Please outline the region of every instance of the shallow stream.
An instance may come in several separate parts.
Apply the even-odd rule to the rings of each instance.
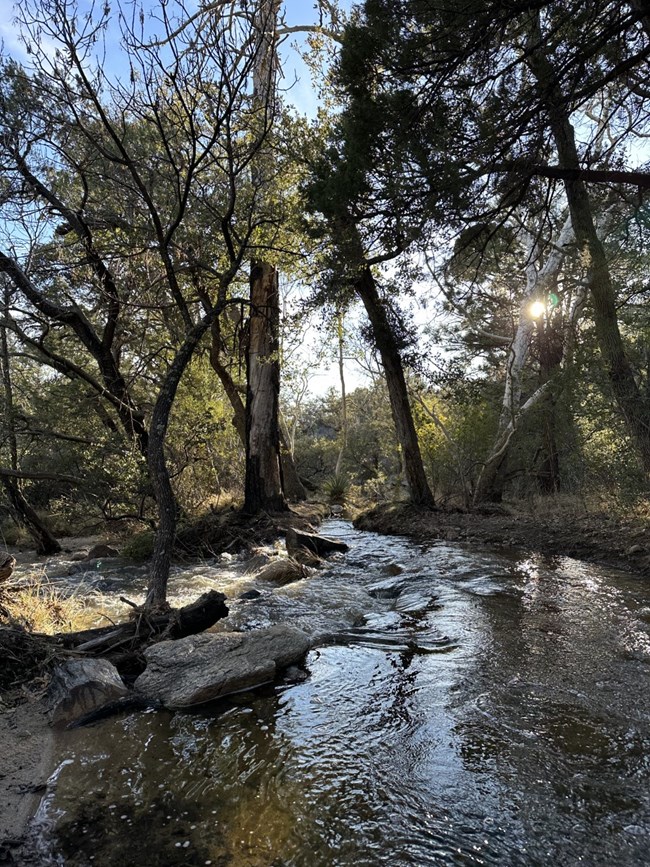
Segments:
[[[237,867],[312,867],[383,865],[603,865],[621,867],[650,865],[650,588],[643,580],[571,560],[489,552],[438,543],[426,545],[354,530],[344,521],[329,521],[321,531],[349,542],[350,552],[331,560],[327,570],[280,589],[262,585],[241,565],[194,567],[176,578],[193,597],[210,585],[235,598],[245,589],[261,590],[258,600],[235,602],[224,628],[246,629],[286,620],[327,641],[307,656],[306,679],[243,695],[194,713],[149,713],[128,715],[64,734],[60,763],[39,810],[36,830],[44,864],[154,867],[158,865],[233,865]]]

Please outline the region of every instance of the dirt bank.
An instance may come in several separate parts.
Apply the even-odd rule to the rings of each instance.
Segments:
[[[34,814],[45,791],[47,780],[54,769],[55,755],[55,734],[47,722],[43,700],[39,697],[6,694],[0,701],[0,863],[20,867],[38,863],[25,838],[28,823]]]
[[[356,527],[392,535],[402,535],[421,540],[439,539],[508,548],[551,555],[574,557],[650,577],[650,525],[639,517],[632,517],[628,520],[600,512],[577,514],[549,501],[536,511],[526,511],[521,507],[504,507],[490,514],[453,511],[424,511],[402,504],[380,506],[359,516],[355,521]]]

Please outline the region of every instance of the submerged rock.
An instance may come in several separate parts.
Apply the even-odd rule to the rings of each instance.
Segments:
[[[65,662],[54,670],[48,693],[49,717],[53,726],[68,726],[83,717],[127,695],[128,691],[115,667],[106,659],[78,659]]]
[[[367,591],[370,596],[377,599],[396,599],[404,590],[409,583],[403,579],[398,580],[388,579],[369,587]]]
[[[247,633],[200,634],[175,641],[162,642],[145,650],[147,667],[134,683],[136,691],[170,709],[181,709],[205,703],[227,695],[256,687],[273,681],[278,673],[294,663],[301,661],[310,648],[310,640],[302,630],[286,625],[277,625],[269,628]]]

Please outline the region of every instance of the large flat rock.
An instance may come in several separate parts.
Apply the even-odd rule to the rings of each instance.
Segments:
[[[128,694],[128,690],[115,667],[106,659],[76,659],[67,661],[54,670],[48,693],[49,714],[52,725],[59,726],[71,725],[84,716],[117,700]]]
[[[160,702],[169,709],[181,709],[205,703],[233,693],[244,691],[273,681],[277,673],[302,659],[310,648],[310,641],[307,635],[299,629],[285,624],[246,633],[220,633],[190,636],[176,641],[161,642],[145,650],[147,667],[135,682],[135,690],[149,699]]]

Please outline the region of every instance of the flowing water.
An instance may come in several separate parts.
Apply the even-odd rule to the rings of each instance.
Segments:
[[[128,715],[65,734],[62,759],[39,811],[37,828],[44,865],[235,865],[239,867],[327,867],[331,865],[608,865],[650,865],[650,588],[642,580],[571,560],[478,551],[445,544],[427,545],[355,531],[345,521],[330,521],[322,529],[349,542],[350,552],[331,561],[327,570],[280,589],[264,586],[239,566],[196,568],[178,578],[186,589],[222,586],[233,597],[254,586],[263,594],[255,601],[235,602],[225,627],[243,629],[289,620],[328,642],[308,654],[306,678],[240,696],[194,713],[151,713]]]

